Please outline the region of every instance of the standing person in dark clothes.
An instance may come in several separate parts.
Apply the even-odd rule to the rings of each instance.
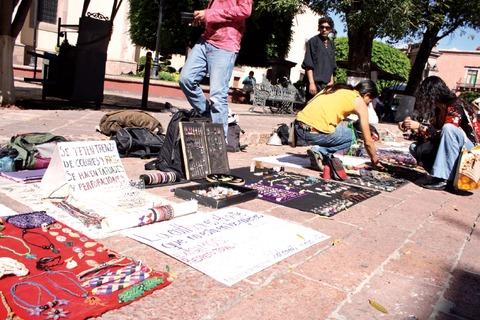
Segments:
[[[330,17],[324,16],[319,19],[318,24],[318,28],[319,34],[309,39],[306,45],[306,50],[304,59],[302,66],[306,71],[306,79],[307,83],[306,92],[306,99],[309,100],[326,86],[334,83],[333,77],[336,69],[335,50],[333,43],[327,36],[334,30],[334,22]]]

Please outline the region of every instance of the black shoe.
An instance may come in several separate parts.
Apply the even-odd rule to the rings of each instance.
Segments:
[[[432,180],[422,185],[422,187],[427,189],[434,190],[444,190],[446,189],[448,185],[448,181],[444,179],[434,177]]]

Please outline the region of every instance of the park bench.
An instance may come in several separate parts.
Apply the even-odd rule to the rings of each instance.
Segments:
[[[249,110],[253,112],[256,107],[260,107],[263,112],[269,111],[272,113],[282,113],[293,114],[295,104],[304,105],[304,99],[293,85],[289,84],[288,86],[277,85],[273,85],[269,83],[260,83],[255,85],[252,93],[253,101],[253,105]]]

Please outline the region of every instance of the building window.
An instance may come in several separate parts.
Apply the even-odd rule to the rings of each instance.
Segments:
[[[478,70],[472,69],[468,69],[467,72],[466,83],[471,85],[475,85],[477,81],[478,75]]]
[[[44,22],[54,24],[58,23],[57,22],[57,20],[58,0],[38,0],[38,4],[37,19],[40,22]]]

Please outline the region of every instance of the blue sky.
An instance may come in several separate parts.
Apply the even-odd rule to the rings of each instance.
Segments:
[[[443,49],[452,49],[474,51],[478,47],[480,47],[480,32],[467,28],[468,29],[456,30],[455,32],[441,40],[438,45],[438,48]],[[335,28],[338,32],[337,36],[346,36],[346,32],[344,31],[345,25],[340,19],[338,15],[332,15],[335,24]],[[406,44],[403,45],[399,44],[399,47],[406,47]]]

